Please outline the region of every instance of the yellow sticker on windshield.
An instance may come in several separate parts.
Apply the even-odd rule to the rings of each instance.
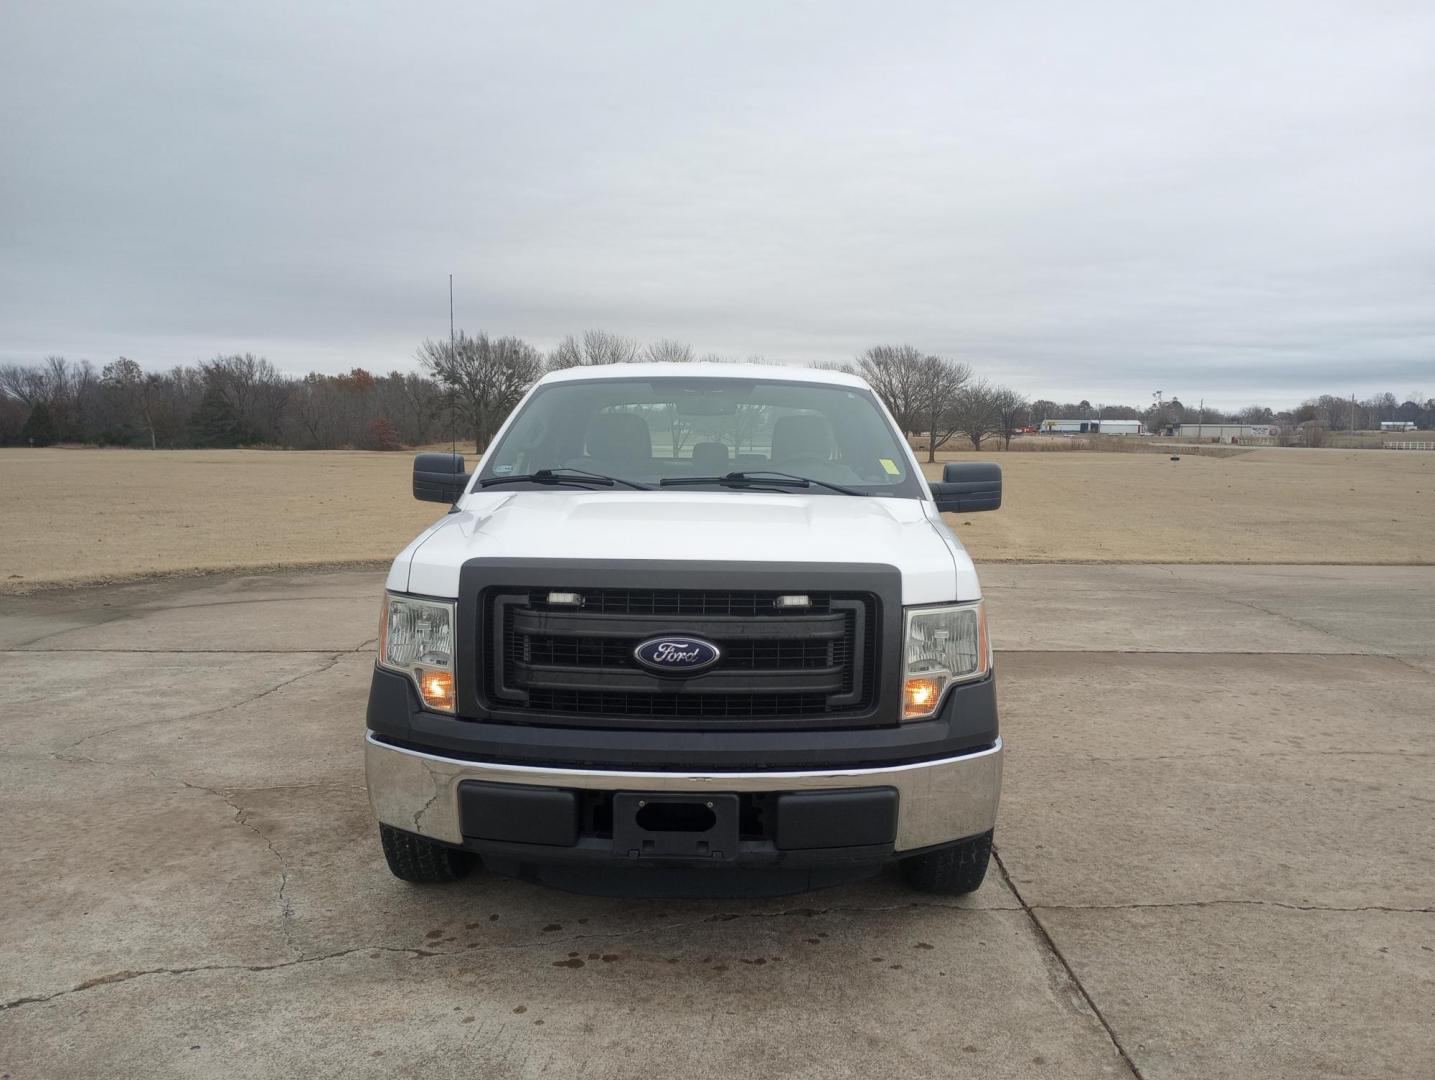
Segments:
[[[892,459],[880,459],[880,464],[889,475],[900,475],[900,469]]]

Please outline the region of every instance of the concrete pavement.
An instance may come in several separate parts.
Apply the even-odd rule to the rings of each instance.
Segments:
[[[956,903],[907,892],[893,876],[783,900],[639,901],[578,897],[481,874],[450,889],[412,889],[387,875],[362,787],[360,736],[382,574],[353,572],[203,578],[0,599],[0,904],[0,1077],[295,1075],[669,1076],[1310,1077],[1435,1075],[1435,570],[1428,568],[994,565],[983,568],[997,645],[1008,777],[993,873],[976,896]]]

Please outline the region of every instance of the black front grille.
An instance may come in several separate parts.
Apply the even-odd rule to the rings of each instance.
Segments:
[[[483,601],[486,643],[480,680],[491,707],[578,723],[578,718],[640,724],[699,721],[722,726],[849,717],[871,710],[876,690],[878,601],[872,593],[804,592],[810,603],[801,607],[777,607],[779,593],[766,591],[605,588],[560,591],[580,593],[582,605],[548,603],[549,588],[490,590]],[[633,649],[644,640],[665,634],[698,636],[719,646],[720,661],[698,674],[679,676],[653,673],[637,662]]]

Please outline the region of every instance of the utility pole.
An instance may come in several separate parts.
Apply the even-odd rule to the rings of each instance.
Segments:
[[[1165,427],[1164,407],[1162,397],[1163,391],[1158,389],[1151,395],[1157,402],[1157,407],[1156,422],[1158,430]]]
[[[456,370],[456,359],[454,321],[453,274],[449,274],[450,328],[450,345],[449,362],[451,371]],[[451,454],[456,453],[455,410],[454,391],[453,382],[449,383],[449,423],[451,439]]]
[[[1203,433],[1204,417],[1204,398],[1202,397],[1199,404],[1198,434],[1197,438],[1199,443]]]
[[[1349,428],[1350,432],[1353,434],[1355,430],[1356,395],[1352,392],[1351,397],[1350,423]]]

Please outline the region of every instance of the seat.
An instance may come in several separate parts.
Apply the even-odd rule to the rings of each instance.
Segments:
[[[692,460],[694,473],[700,475],[721,475],[729,470],[729,449],[724,443],[710,442],[704,442],[693,445]]]
[[[586,453],[592,460],[619,466],[650,465],[652,456],[651,433],[645,421],[639,416],[626,413],[599,413],[589,424],[586,441]]]
[[[817,414],[800,414],[778,418],[773,427],[771,459],[773,463],[803,460],[830,461],[833,444],[830,427],[826,418]]]

